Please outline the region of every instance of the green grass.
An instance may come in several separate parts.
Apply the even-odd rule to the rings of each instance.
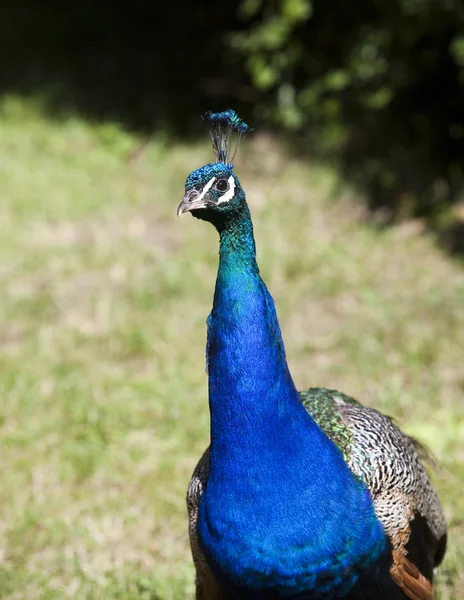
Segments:
[[[208,410],[204,368],[205,318],[210,310],[217,258],[217,239],[212,228],[187,216],[177,221],[175,214],[187,173],[210,159],[209,148],[153,139],[134,163],[126,159],[138,140],[113,124],[92,124],[75,117],[49,120],[32,104],[11,97],[1,104],[0,231],[0,593],[1,599],[190,599],[193,592],[193,571],[188,547],[184,499],[188,478],[208,439]],[[441,467],[434,477],[450,526],[449,552],[436,580],[439,600],[459,600],[464,597],[464,413],[464,272],[411,223],[379,233],[365,223],[363,211],[348,191],[334,193],[338,182],[329,170],[288,159],[273,140],[257,135],[244,144],[237,167],[254,215],[260,266],[277,304],[291,368],[299,387],[322,386],[337,388],[392,415],[409,431],[431,447]]]

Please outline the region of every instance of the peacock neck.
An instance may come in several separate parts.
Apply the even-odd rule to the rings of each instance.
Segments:
[[[252,222],[246,206],[240,216],[219,231],[220,235],[219,265],[212,312],[208,324],[208,341],[207,356],[208,360],[212,450],[213,455],[218,443],[221,447],[221,455],[237,446],[234,438],[239,435],[243,441],[248,435],[251,441],[256,439],[256,430],[262,430],[263,424],[278,423],[286,411],[301,410],[301,404],[287,365],[282,338],[273,300],[260,276],[257,264]]]
[[[220,258],[218,276],[235,266],[240,266],[246,268],[255,273],[260,273],[256,261],[256,251],[253,228],[251,217],[248,207],[245,204],[240,214],[230,217],[227,222],[217,226],[220,237],[220,245],[219,254]]]

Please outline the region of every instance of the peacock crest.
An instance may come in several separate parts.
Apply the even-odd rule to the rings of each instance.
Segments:
[[[249,127],[239,116],[233,109],[228,109],[222,112],[216,112],[208,111],[202,117],[210,126],[210,135],[217,164],[218,162],[224,163],[228,168],[233,169],[233,163],[242,135],[250,131]],[[234,133],[237,133],[235,144],[231,141]]]

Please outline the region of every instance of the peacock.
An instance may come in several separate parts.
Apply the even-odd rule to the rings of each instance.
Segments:
[[[312,388],[298,393],[290,374],[274,302],[258,271],[252,222],[242,186],[232,167],[240,136],[250,129],[231,109],[217,113],[208,112],[204,117],[209,124],[216,162],[204,165],[187,176],[184,195],[176,214],[191,213],[194,217],[212,223],[220,235],[219,262],[212,311],[207,320],[207,366],[210,415],[210,445],[201,458],[193,474],[187,492],[190,542],[196,573],[196,600],[272,600],[296,598],[303,600],[433,600],[433,569],[442,561],[446,546],[446,525],[441,507],[422,462],[423,454],[418,443],[401,432],[391,419],[342,393],[324,388]]]

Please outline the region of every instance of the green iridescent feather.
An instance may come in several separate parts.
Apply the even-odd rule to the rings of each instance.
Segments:
[[[348,426],[344,423],[339,410],[337,399],[345,404],[349,404],[360,407],[360,403],[348,396],[337,391],[324,388],[311,388],[300,392],[300,397],[305,408],[320,427],[342,452],[346,462],[350,460],[349,447],[352,440],[352,435]]]

